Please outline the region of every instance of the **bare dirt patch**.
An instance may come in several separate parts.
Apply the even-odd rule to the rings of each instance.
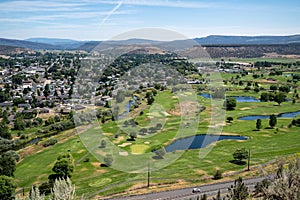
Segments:
[[[114,139],[113,143],[116,144],[120,143],[120,142],[125,140],[125,137],[123,136],[119,136],[119,137]]]
[[[119,155],[122,156],[128,156],[128,152],[119,152]]]
[[[108,171],[103,169],[99,169],[95,171],[97,172],[95,173],[104,173]],[[100,166],[100,165],[99,164],[99,166]]]
[[[212,165],[213,162],[209,160],[204,160],[204,162],[211,163]]]
[[[78,151],[77,150],[77,154],[79,154],[85,151],[86,150],[82,149]]]
[[[201,175],[206,175],[207,174],[206,171],[202,170],[195,170],[195,173]]]
[[[99,167],[101,163],[97,162],[91,162],[91,164],[95,167]]]
[[[240,110],[250,110],[252,108],[248,107],[243,107],[245,108],[240,108]]]
[[[135,184],[126,190],[128,191],[133,190],[140,189],[144,187],[145,187],[145,183],[137,183]]]
[[[117,146],[121,147],[125,147],[130,145],[133,144],[128,142],[126,143],[124,143]]]
[[[198,103],[193,101],[183,101],[185,102],[180,102],[180,104],[175,104],[173,109],[172,109],[168,111],[167,112],[172,115],[177,116],[191,116],[195,115],[195,111],[196,113],[199,108],[198,107]]]
[[[81,172],[86,171],[89,169],[87,168],[84,168],[80,169]]]
[[[239,135],[239,134],[227,132],[222,132],[221,135]]]

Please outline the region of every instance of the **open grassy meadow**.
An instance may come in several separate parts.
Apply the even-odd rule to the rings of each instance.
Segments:
[[[289,126],[293,119],[282,118],[278,119],[275,128],[269,128],[269,119],[262,120],[262,128],[258,131],[255,127],[256,120],[241,120],[237,118],[249,115],[269,115],[300,110],[298,99],[295,103],[290,102],[284,102],[279,106],[274,102],[256,102],[252,103],[238,102],[235,110],[226,111],[226,117],[232,117],[233,121],[223,125],[221,134],[228,135],[240,135],[249,137],[247,141],[225,140],[216,142],[203,149],[188,150],[184,152],[178,151],[166,154],[180,157],[160,170],[151,172],[151,181],[153,185],[178,183],[183,182],[190,184],[210,181],[212,176],[217,170],[221,170],[224,175],[229,175],[233,172],[245,169],[247,165],[237,165],[231,162],[233,152],[238,148],[251,149],[251,166],[254,167],[283,156],[300,153],[299,127]],[[147,178],[147,173],[127,173],[108,167],[101,166],[101,160],[94,157],[86,148],[86,143],[80,135],[64,138],[64,139],[55,145],[45,148],[40,147],[38,152],[33,152],[18,163],[15,175],[19,192],[23,187],[27,192],[32,185],[39,184],[47,180],[56,159],[61,153],[70,152],[74,158],[75,164],[72,180],[76,186],[78,195],[85,194],[90,198],[97,196],[104,196],[145,186]],[[186,126],[186,131],[177,132],[182,129],[182,120],[178,100],[168,89],[155,95],[155,103],[161,106],[155,109],[142,102],[143,113],[136,112],[128,114],[137,122],[139,126],[148,128],[155,125],[151,120],[155,117],[162,124],[162,128],[149,137],[141,137],[139,134],[135,140],[128,141],[128,133],[123,130],[124,119],[117,122],[112,121],[96,126],[91,127],[79,134],[95,137],[95,141],[90,141],[96,144],[98,135],[103,135],[113,144],[131,155],[146,153],[152,153],[153,148],[161,144],[166,145],[177,139],[197,134],[203,134],[207,132],[211,116],[211,100],[200,96],[197,97],[198,104],[207,108],[199,114],[196,133],[190,132],[191,127]],[[227,92],[226,96],[253,96],[259,99],[259,93],[251,91],[247,92],[240,87],[232,86],[232,90]],[[232,75],[225,74],[223,78],[228,80]],[[254,175],[260,175],[256,171]],[[206,155],[201,159],[202,154]]]

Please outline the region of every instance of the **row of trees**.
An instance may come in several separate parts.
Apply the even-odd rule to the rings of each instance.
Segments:
[[[9,150],[10,148],[5,145],[5,143],[7,144],[12,140],[4,139],[0,137],[1,142],[0,149],[1,154],[0,155],[0,199],[6,200],[10,200],[14,199],[14,193],[16,188],[16,184],[13,177],[14,177],[14,173],[16,169],[16,163],[19,159],[18,155],[15,151]],[[3,133],[0,134],[3,135]]]
[[[58,180],[66,180],[70,178],[71,178],[71,173],[73,172],[74,168],[74,160],[71,154],[67,153],[68,154],[63,154],[59,156],[58,157],[53,167],[52,166],[52,170],[54,173],[48,176],[48,181],[39,186],[39,191],[40,189],[41,193],[47,195],[51,193],[51,190],[54,186],[55,181]]]
[[[286,94],[282,92],[277,92],[279,93],[261,93],[260,99],[262,100],[260,101],[266,101],[264,102],[271,101],[275,101],[279,105],[283,102],[284,102],[286,98]]]
[[[55,173],[48,176],[48,181],[44,183],[38,188],[32,188],[29,199],[36,200],[41,199],[45,199],[45,195],[52,193],[53,199],[69,199],[69,198],[58,198],[57,194],[58,195],[64,194],[67,195],[67,193],[74,197],[75,190],[71,194],[69,190],[64,190],[67,188],[62,186],[63,184],[70,186],[71,182],[69,179],[74,169],[74,161],[71,154],[63,154],[58,157],[52,169],[52,171]],[[0,199],[7,200],[11,200],[15,199],[15,194],[16,184],[13,177],[16,169],[16,163],[19,159],[18,154],[14,151],[9,150],[3,152],[1,148],[0,163]],[[0,148],[5,147],[1,145]],[[71,200],[75,198],[70,198]]]
[[[281,92],[275,94],[273,93],[262,93],[261,96],[261,101],[270,101],[268,100],[275,101],[279,105],[286,100],[286,94],[285,94]],[[229,97],[230,98],[226,98],[225,105],[226,109],[229,110],[234,110],[237,104],[237,102],[235,98]]]
[[[277,118],[273,113],[272,115],[270,115],[269,121],[269,125],[272,129],[273,128],[276,126],[277,122]],[[261,119],[257,119],[256,124],[256,129],[259,130],[263,127],[262,125],[262,121]]]

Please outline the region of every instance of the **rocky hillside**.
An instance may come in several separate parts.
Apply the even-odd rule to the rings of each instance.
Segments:
[[[296,44],[292,44],[276,45],[207,45],[203,45],[203,47],[208,53],[212,58],[228,57],[247,58],[251,58],[264,57],[268,56],[272,54],[274,55],[281,56],[296,55],[300,57],[300,43]]]

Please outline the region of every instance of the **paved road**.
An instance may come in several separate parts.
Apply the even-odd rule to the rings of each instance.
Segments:
[[[229,182],[225,182],[207,185],[202,186],[198,187],[200,188],[202,192],[197,194],[192,193],[192,187],[187,188],[168,191],[155,193],[146,194],[126,197],[114,198],[116,200],[167,200],[184,199],[188,199],[192,197],[197,196],[200,194],[206,193],[208,195],[215,195],[220,189],[221,193],[226,192],[227,192],[227,189],[233,184],[233,180]],[[252,187],[258,182],[262,181],[265,177],[258,177],[260,178],[256,178],[246,179],[242,181],[248,186]]]

